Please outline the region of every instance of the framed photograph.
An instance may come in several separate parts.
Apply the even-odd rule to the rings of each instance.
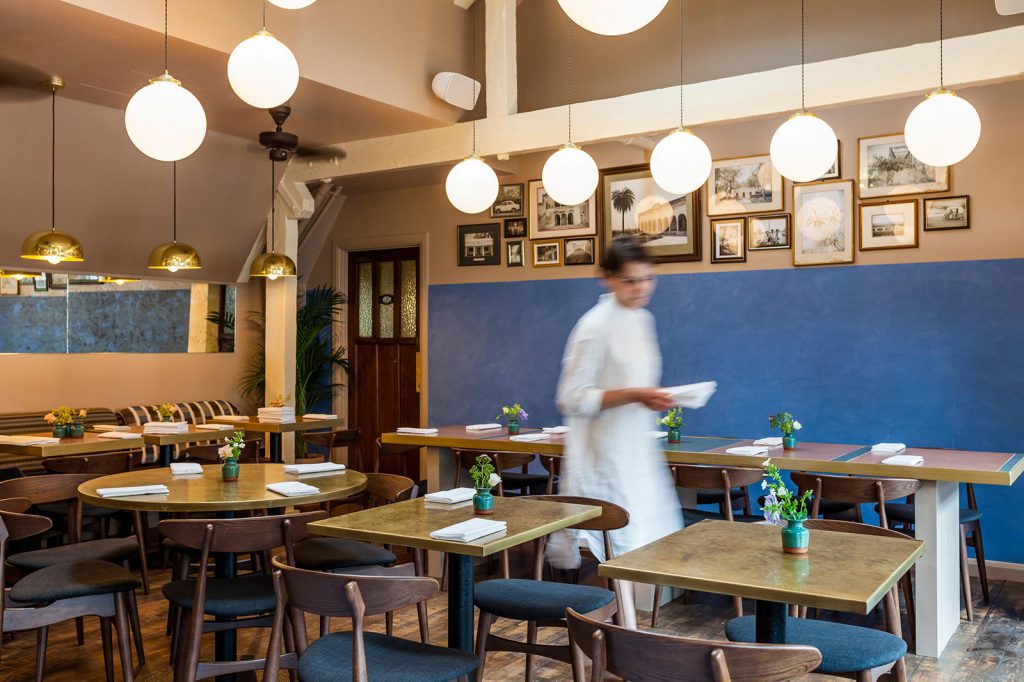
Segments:
[[[836,158],[831,168],[814,181],[822,181],[832,179],[839,179],[841,176],[841,165],[842,145],[841,141],[837,140],[837,153]]]
[[[571,238],[564,240],[564,263],[566,266],[577,265],[595,265],[595,238]]]
[[[781,174],[775,169],[768,155],[760,155],[712,161],[712,168],[707,187],[708,205],[708,215],[713,216],[756,213],[779,212],[783,210],[783,182]]]
[[[487,224],[465,225],[458,226],[458,266],[489,265],[500,265],[500,223],[489,223]]]
[[[523,183],[514,183],[512,184],[503,184],[499,186],[499,191],[496,199],[490,210],[490,217],[494,218],[503,217],[522,217],[524,214],[524,187]]]
[[[49,278],[49,288],[56,290],[66,290],[68,287],[68,275],[65,273],[47,273],[47,277]]]
[[[752,251],[757,250],[769,250],[788,249],[792,247],[791,234],[791,215],[787,214],[752,216],[748,218],[747,223],[748,249]]]
[[[506,241],[506,265],[509,267],[522,267],[524,264],[524,240]]]
[[[558,266],[562,265],[562,240],[552,239],[532,242],[533,254],[533,267],[545,267]]]
[[[853,219],[853,180],[831,180],[818,183],[793,185],[793,262],[795,266],[849,263],[854,262]]]
[[[746,262],[746,218],[711,219],[711,263],[738,262]]]
[[[926,231],[935,230],[968,229],[970,225],[970,204],[968,195],[937,198],[924,198],[924,227]]]
[[[504,237],[507,239],[521,239],[527,236],[527,218],[513,218],[504,220]]]
[[[900,248],[918,248],[917,209],[917,200],[910,201],[866,203],[860,205],[860,251]]]
[[[858,172],[859,194],[860,198],[870,198],[950,191],[949,168],[938,168],[925,165],[913,157],[906,145],[903,133],[859,139],[858,160]]]
[[[601,204],[600,218],[604,243],[608,244],[614,237],[625,234],[634,236],[643,243],[646,251],[657,262],[701,261],[700,237],[702,224],[699,208],[699,191],[684,195],[672,194],[661,189],[654,181],[647,164],[603,170],[601,174]]]
[[[19,280],[12,278],[0,278],[0,295],[6,296],[9,295],[19,295],[20,291]]]
[[[593,195],[587,202],[574,206],[566,206],[554,201],[545,191],[541,180],[530,180],[529,185],[529,239],[545,239],[584,236],[596,236],[597,232],[595,212],[596,199]]]
[[[48,290],[47,278],[45,274],[42,274],[33,278],[34,290],[40,292]]]

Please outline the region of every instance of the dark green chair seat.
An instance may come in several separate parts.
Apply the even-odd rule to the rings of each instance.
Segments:
[[[10,590],[9,595],[12,600],[24,603],[45,603],[71,598],[130,591],[141,587],[141,581],[121,566],[107,562],[90,560],[56,564],[36,571],[19,580]]]
[[[592,612],[612,602],[615,597],[612,591],[597,587],[565,583],[522,579],[496,579],[479,582],[475,586],[474,603],[478,608],[500,617],[528,621],[560,619],[565,618],[565,610],[568,606],[580,613]]]
[[[537,474],[508,471],[500,472],[503,489],[508,489],[517,490],[525,488],[537,488],[542,490],[546,488],[548,478],[547,474]]]
[[[819,515],[830,516],[840,514],[854,509],[856,505],[852,503],[840,502],[824,499],[819,501]],[[759,505],[763,507],[766,499],[763,495],[758,498]],[[810,513],[811,505],[809,502],[808,507]]]
[[[704,520],[726,520],[726,516],[716,511],[699,510],[689,509],[683,509],[683,513],[685,526],[690,526]],[[766,521],[763,515],[748,515],[733,512],[733,522],[753,523]]]
[[[886,515],[890,523],[894,521],[901,523],[913,525],[915,521],[915,505],[907,503],[886,503],[885,506]],[[959,508],[959,520],[960,524],[970,523],[981,519],[983,514],[980,510],[965,508]],[[876,512],[880,511],[876,503],[875,508]]]
[[[112,538],[95,540],[14,554],[7,559],[7,563],[24,571],[36,571],[60,563],[83,561],[102,561],[118,564],[138,555],[139,547],[137,539],[133,536],[125,538]]]
[[[477,668],[478,662],[476,655],[454,649],[430,645],[372,632],[364,632],[366,662],[369,682],[447,682],[472,673]],[[299,678],[304,682],[338,682],[352,679],[353,638],[351,631],[326,635],[310,644],[299,660],[298,669]]]
[[[697,503],[702,505],[709,504],[720,504],[724,499],[724,494],[720,491],[698,491],[696,497]],[[745,489],[741,488],[732,488],[730,492],[731,499],[738,499],[742,500],[747,494]]]
[[[384,566],[394,564],[398,559],[393,553],[379,546],[361,541],[318,537],[304,540],[294,545],[295,566],[302,569],[324,571],[365,566]]]
[[[206,586],[206,594],[205,613],[212,616],[233,618],[260,615],[274,611],[276,603],[272,580],[270,576],[246,576],[233,578],[208,578]],[[196,579],[171,581],[162,588],[163,595],[172,603],[182,608],[191,610],[194,600],[196,585]]]
[[[892,664],[906,654],[907,646],[903,639],[884,631],[832,622],[802,618],[789,618],[787,626],[787,644],[811,645],[821,651],[822,663],[814,672],[826,674],[850,673]],[[728,620],[725,625],[726,636],[730,641],[755,643],[755,616],[745,616]]]

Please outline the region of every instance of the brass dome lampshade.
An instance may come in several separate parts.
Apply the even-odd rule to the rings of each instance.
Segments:
[[[14,279],[20,281],[23,279],[28,279],[40,276],[41,273],[35,272],[30,272],[18,270],[0,270],[0,279]]]
[[[56,230],[55,209],[55,106],[57,90],[65,86],[63,80],[56,76],[44,83],[51,88],[51,229],[33,232],[23,241],[20,257],[31,260],[43,260],[54,265],[63,262],[80,262],[84,260],[83,246],[72,234]]]
[[[176,221],[176,160],[172,165],[172,242],[159,245],[150,252],[148,265],[148,269],[164,269],[173,273],[182,270],[202,269],[201,259],[197,250],[188,244],[177,242]]]
[[[100,281],[101,284],[114,284],[120,286],[129,283],[133,283],[141,281],[137,278],[110,276],[101,276]]]
[[[271,197],[272,201],[271,208],[271,235],[268,244],[270,251],[255,258],[250,267],[250,277],[264,277],[270,280],[275,280],[281,277],[296,277],[296,266],[293,260],[285,254],[277,254],[275,250],[276,204],[275,198],[276,190],[276,169],[275,162],[271,159],[272,172]]]

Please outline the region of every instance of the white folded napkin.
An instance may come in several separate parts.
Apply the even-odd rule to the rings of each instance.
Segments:
[[[532,442],[551,439],[550,438],[552,434],[546,433],[532,433],[528,434],[523,434],[510,436],[510,441],[525,442]]]
[[[665,438],[668,436],[668,432],[664,431],[649,431],[648,434],[651,438],[658,439]]]
[[[184,433],[189,431],[189,424],[186,422],[148,422],[143,427],[144,432],[169,433]]]
[[[203,474],[202,466],[197,463],[170,463],[171,475]]]
[[[126,425],[108,424],[97,424],[92,427],[94,431],[105,432],[111,432],[118,431],[123,432],[130,431],[131,427]]]
[[[782,445],[783,441],[783,437],[766,437],[753,441],[753,445],[765,446],[772,447],[776,447]]]
[[[397,427],[396,432],[400,433],[420,435],[434,435],[438,433],[438,428],[427,428],[405,427]]]
[[[918,466],[923,464],[923,457],[916,455],[893,455],[881,461],[885,464],[904,466]]]
[[[225,421],[238,422],[246,422],[250,421],[250,417],[245,415],[222,415],[214,417],[214,419]]]
[[[764,455],[768,453],[768,448],[760,446],[740,446],[726,449],[725,452],[729,454],[752,456]]]
[[[344,471],[346,465],[329,462],[321,463],[289,464],[284,466],[284,472],[294,474],[301,474],[336,471]]]
[[[425,501],[442,503],[447,504],[454,504],[466,501],[472,499],[476,491],[472,488],[456,488],[449,490],[429,493],[424,496]]]
[[[474,518],[431,532],[430,536],[436,539],[463,542],[469,542],[493,534],[505,531],[507,527],[507,522]]]
[[[338,415],[331,414],[313,413],[309,413],[302,416],[304,420],[328,420],[337,419]]]
[[[698,409],[704,406],[716,391],[717,387],[717,383],[713,381],[706,381],[692,384],[665,388],[661,390],[674,398],[676,405],[690,409]]]
[[[229,424],[205,423],[207,424],[196,424],[195,427],[198,430],[208,430],[212,431],[231,430],[236,428]]]
[[[566,426],[557,426],[555,427],[543,427],[542,430],[545,433],[556,435],[568,433],[570,431],[570,427]]]
[[[298,496],[315,494],[320,492],[319,488],[297,481],[282,482],[267,484],[266,488],[271,491],[286,496]]]
[[[871,452],[882,454],[893,454],[901,452],[906,449],[906,445],[902,443],[879,443],[872,446]]]
[[[166,485],[158,484],[156,485],[130,486],[122,487],[102,488],[97,489],[97,494],[104,498],[111,497],[144,495],[151,494],[168,494],[169,490]]]
[[[55,437],[47,436],[15,435],[8,435],[6,436],[0,436],[0,444],[15,445],[37,445],[56,444],[60,443],[60,439]]]
[[[132,439],[140,437],[136,434],[118,431],[113,431],[111,432],[102,432],[96,435],[97,437],[115,439]]]
[[[486,424],[475,424],[466,426],[466,431],[482,431],[486,430],[499,429],[503,426],[499,423],[488,423]]]

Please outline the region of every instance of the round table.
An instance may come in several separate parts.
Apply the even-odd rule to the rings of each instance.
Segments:
[[[78,495],[83,502],[100,507],[128,510],[170,512],[211,512],[222,518],[229,518],[239,511],[262,509],[280,509],[288,506],[312,504],[352,496],[365,489],[367,479],[363,474],[352,470],[336,473],[309,474],[302,476],[285,473],[283,464],[241,464],[238,481],[223,482],[220,465],[203,466],[203,474],[173,476],[170,468],[153,468],[104,476],[89,480],[78,487]],[[96,491],[101,488],[150,485],[165,484],[170,493],[102,498]],[[320,493],[298,496],[283,496],[268,490],[266,484],[298,480],[319,488]],[[235,630],[215,632],[215,660],[236,660]],[[217,577],[232,578],[235,574],[234,554],[217,554],[215,558]]]

